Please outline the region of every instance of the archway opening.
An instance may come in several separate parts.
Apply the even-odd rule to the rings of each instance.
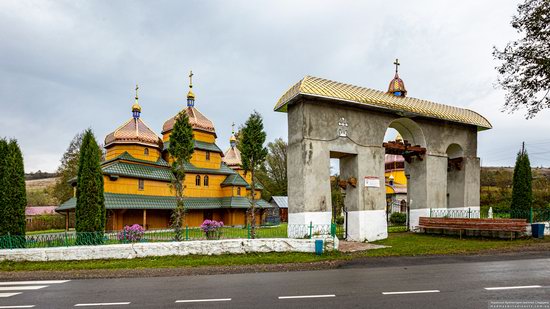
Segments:
[[[424,201],[426,196],[425,188],[422,184],[426,182],[426,166],[424,160],[424,156],[426,152],[426,144],[423,132],[419,125],[409,118],[400,118],[394,120],[389,124],[384,137],[383,147],[385,148],[384,169],[386,196],[386,210],[389,232],[407,230],[410,225],[410,208],[416,206],[414,201]]]

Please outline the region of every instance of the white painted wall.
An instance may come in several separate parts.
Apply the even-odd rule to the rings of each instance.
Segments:
[[[386,215],[385,210],[366,210],[362,211],[348,211],[347,233],[348,237],[347,240],[354,241],[374,241],[384,239],[388,237]]]
[[[126,244],[90,246],[83,246],[65,247],[0,250],[0,261],[59,261],[105,259],[128,259],[159,256],[213,255],[232,254],[242,254],[256,252],[262,253],[273,252],[302,252],[311,253],[315,252],[315,239],[296,239],[274,238],[272,239],[243,239],[173,242],[161,242]],[[324,237],[324,251],[338,250],[338,240],[331,237]]]

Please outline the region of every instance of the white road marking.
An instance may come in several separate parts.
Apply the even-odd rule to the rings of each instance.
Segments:
[[[36,306],[34,305],[20,305],[16,306],[0,306],[0,309],[8,309],[25,308],[33,308]]]
[[[48,287],[48,285],[33,285],[31,286],[8,286],[0,287],[0,291],[10,291],[29,290],[36,290]]]
[[[216,302],[231,301],[231,298],[222,298],[218,299],[203,299],[185,300],[176,300],[175,303],[185,303],[202,302]]]
[[[438,293],[441,291],[437,290],[422,290],[418,291],[407,291],[389,292],[382,292],[383,295],[395,295],[408,294],[412,294],[431,293]]]
[[[10,297],[21,294],[21,292],[16,292],[14,293],[0,293],[0,298],[5,298]]]
[[[90,303],[76,304],[73,306],[78,307],[97,306],[111,306],[124,305],[128,305],[131,303],[129,302],[114,302],[112,303]]]
[[[493,287],[483,288],[486,290],[502,290],[519,289],[525,289],[538,288],[542,288],[542,286],[538,285],[532,285],[530,286],[518,286],[500,287]]]
[[[4,286],[23,285],[34,285],[55,284],[59,284],[68,282],[71,280],[51,280],[49,281],[24,281],[0,282],[0,286]]]
[[[309,295],[291,296],[279,296],[278,299],[294,299],[311,298],[323,298],[336,297],[336,295],[332,294],[327,294],[325,295]]]

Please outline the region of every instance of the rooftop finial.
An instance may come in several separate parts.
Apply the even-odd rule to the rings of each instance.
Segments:
[[[396,67],[395,71],[397,75],[398,71],[398,67],[400,64],[398,59],[396,58],[395,62],[393,63]]]
[[[187,103],[188,107],[192,107],[194,106],[195,96],[192,90],[192,78],[194,74],[193,73],[191,69],[189,76],[189,91],[187,95]]]
[[[136,87],[135,89],[136,93],[135,98],[135,102],[132,107],[132,113],[134,118],[137,119],[140,117],[141,110],[141,106],[139,105],[138,98],[138,91],[139,87],[136,83]]]
[[[232,134],[230,138],[230,145],[233,149],[234,148],[236,147],[236,143],[237,139],[236,140],[235,132],[234,127],[235,129],[235,124],[233,121],[232,126]]]
[[[405,97],[407,93],[406,89],[405,88],[403,80],[399,77],[398,73],[398,69],[400,64],[398,59],[396,59],[394,63],[395,67],[395,75],[394,77],[391,81],[388,89],[388,93],[391,93],[396,96],[401,97]]]

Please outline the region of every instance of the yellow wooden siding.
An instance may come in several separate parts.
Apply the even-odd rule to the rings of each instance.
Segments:
[[[209,186],[207,187],[204,186],[204,176],[208,174],[187,174],[186,173],[185,182],[185,196],[194,197],[221,197],[225,196],[221,186],[221,184],[227,176],[225,175],[208,175],[209,179]],[[196,176],[198,175],[200,176],[201,184],[200,186],[196,186]]]
[[[210,160],[206,160],[206,151],[204,150],[195,149],[190,161],[191,164],[199,168],[219,169],[221,165],[222,159],[221,154],[216,152],[210,152]]]
[[[116,146],[108,147],[105,159],[110,160],[115,158],[120,155],[122,155],[125,151],[135,158],[150,161],[155,162],[160,158],[161,154],[159,150],[153,147],[148,147],[137,145],[114,145]],[[145,155],[145,148],[149,148],[149,155]]]
[[[397,170],[389,171],[385,172],[385,176],[386,180],[389,180],[390,175],[393,175],[394,179],[394,183],[397,184],[405,185],[407,184],[407,180],[405,175],[405,171],[401,169],[399,169]]]
[[[139,191],[138,184],[138,179],[136,178],[120,177],[116,180],[111,180],[109,176],[105,175],[104,178],[104,191],[109,193],[132,194],[150,195],[157,196],[173,196],[175,193],[171,190],[170,185],[168,182],[157,181],[155,180],[144,179],[144,189]]]
[[[194,130],[193,131],[193,136],[195,140],[210,143],[215,143],[216,138],[214,134],[212,133],[208,133],[200,131]],[[163,142],[169,141],[170,135],[172,131],[171,130],[169,131],[164,133],[162,138]]]

